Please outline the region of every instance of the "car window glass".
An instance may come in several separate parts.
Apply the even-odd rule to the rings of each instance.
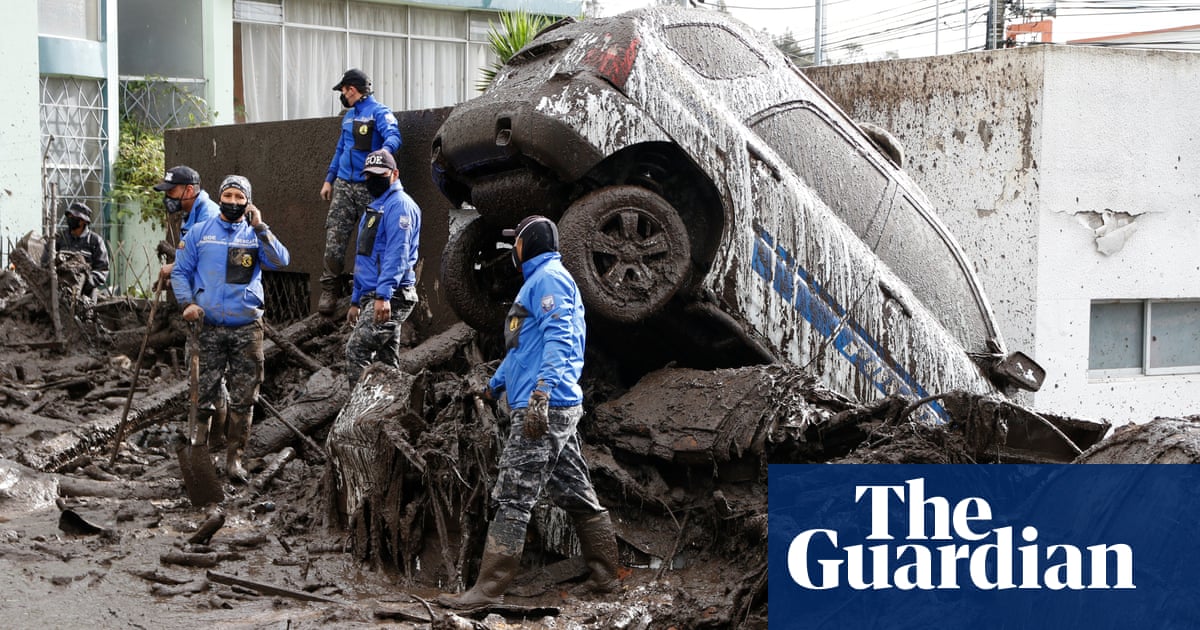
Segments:
[[[952,334],[968,348],[977,348],[989,338],[984,315],[970,305],[978,305],[967,274],[961,268],[952,248],[903,193],[890,186],[888,175],[864,155],[825,118],[801,102],[769,112],[750,126],[830,208],[900,278]]]
[[[712,25],[680,25],[667,27],[665,32],[668,45],[697,73],[709,79],[730,79],[758,74],[767,68],[766,62],[739,37],[733,33]]]
[[[885,196],[888,184],[886,176],[865,158],[825,119],[801,103],[789,108],[777,110],[751,125],[753,129],[848,225],[860,238],[869,241],[872,237],[872,228],[885,204]]]
[[[990,337],[984,320],[978,309],[972,307],[978,303],[967,275],[961,268],[952,248],[923,217],[910,199],[901,195],[887,215],[883,233],[874,248],[877,254],[909,287],[913,292],[934,314],[947,330],[969,349],[977,348]]]

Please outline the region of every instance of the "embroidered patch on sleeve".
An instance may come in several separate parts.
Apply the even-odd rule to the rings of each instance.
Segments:
[[[548,313],[555,308],[555,302],[553,294],[544,296],[541,300],[540,305],[541,309],[544,313]]]

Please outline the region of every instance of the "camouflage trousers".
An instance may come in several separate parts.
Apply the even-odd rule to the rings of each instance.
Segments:
[[[257,398],[259,387],[264,378],[263,326],[260,320],[240,327],[206,326],[201,330],[199,338],[200,358],[199,401],[201,408],[210,405],[218,406],[227,388],[230,411],[237,413],[250,411]]]
[[[350,238],[367,206],[373,200],[364,182],[351,182],[338,178],[333,182],[330,206],[326,221],[326,237],[323,272],[320,280],[323,286],[331,287],[343,272],[346,252]]]
[[[417,295],[414,287],[409,287],[400,291],[391,301],[391,316],[388,321],[380,324],[374,323],[374,295],[370,294],[362,299],[359,317],[347,341],[346,350],[347,363],[345,372],[352,387],[359,379],[363,371],[373,360],[394,367],[398,367],[398,361],[401,325],[411,314],[417,302]]]
[[[498,476],[491,497],[496,513],[488,531],[489,541],[508,554],[519,555],[523,548],[526,531],[533,507],[543,492],[558,506],[570,514],[592,514],[603,511],[592,484],[589,471],[581,450],[582,443],[577,431],[577,425],[583,414],[582,406],[550,408],[547,434],[539,439],[527,439],[522,432],[526,409],[513,409],[509,436],[500,459]]]

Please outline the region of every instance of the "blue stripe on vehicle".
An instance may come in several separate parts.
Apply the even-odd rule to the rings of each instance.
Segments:
[[[853,318],[847,316],[847,312],[795,259],[763,226],[755,222],[756,233],[751,267],[785,302],[793,306],[815,331],[831,341],[831,345],[864,377],[880,392],[886,395],[900,394],[910,398],[923,398],[928,395],[927,390],[899,365],[883,347]],[[949,420],[945,410],[936,400],[916,410],[915,414],[928,422],[941,423]]]

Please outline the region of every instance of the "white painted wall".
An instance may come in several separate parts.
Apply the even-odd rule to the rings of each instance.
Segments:
[[[1092,299],[1200,298],[1200,121],[1195,104],[1200,102],[1200,55],[1175,52],[1070,47],[1053,49],[1046,54],[1045,109],[1053,123],[1044,125],[1041,157],[1042,189],[1038,299],[1041,310],[1038,329],[1039,359],[1058,384],[1036,395],[1037,407],[1121,422],[1200,413],[1200,375],[1143,376],[1101,380],[1087,378],[1089,310]],[[1097,251],[1093,230],[1080,220],[1108,210],[1133,214],[1135,230],[1117,251],[1108,256]]]
[[[0,40],[0,85],[4,85],[6,94],[0,105],[0,221],[0,240],[13,241],[31,230],[40,230],[42,200],[41,195],[39,101],[38,28],[37,2],[19,2],[6,4],[4,18],[6,23],[5,34]],[[6,257],[0,265],[8,266]],[[7,246],[0,248],[6,253]]]
[[[910,152],[906,169],[921,185],[975,263],[1010,347],[1031,353],[1047,371],[1046,386],[1027,400],[1038,410],[1085,418],[1105,418],[1117,424],[1200,413],[1200,375],[1146,376],[1101,380],[1088,379],[1090,308],[1092,299],[1200,298],[1200,121],[1195,104],[1200,101],[1200,55],[1158,51],[1043,46],[1009,50],[809,69],[805,72],[855,118],[889,127]],[[1111,256],[1100,253],[1088,222],[1107,210],[1135,215],[1133,234]]]

